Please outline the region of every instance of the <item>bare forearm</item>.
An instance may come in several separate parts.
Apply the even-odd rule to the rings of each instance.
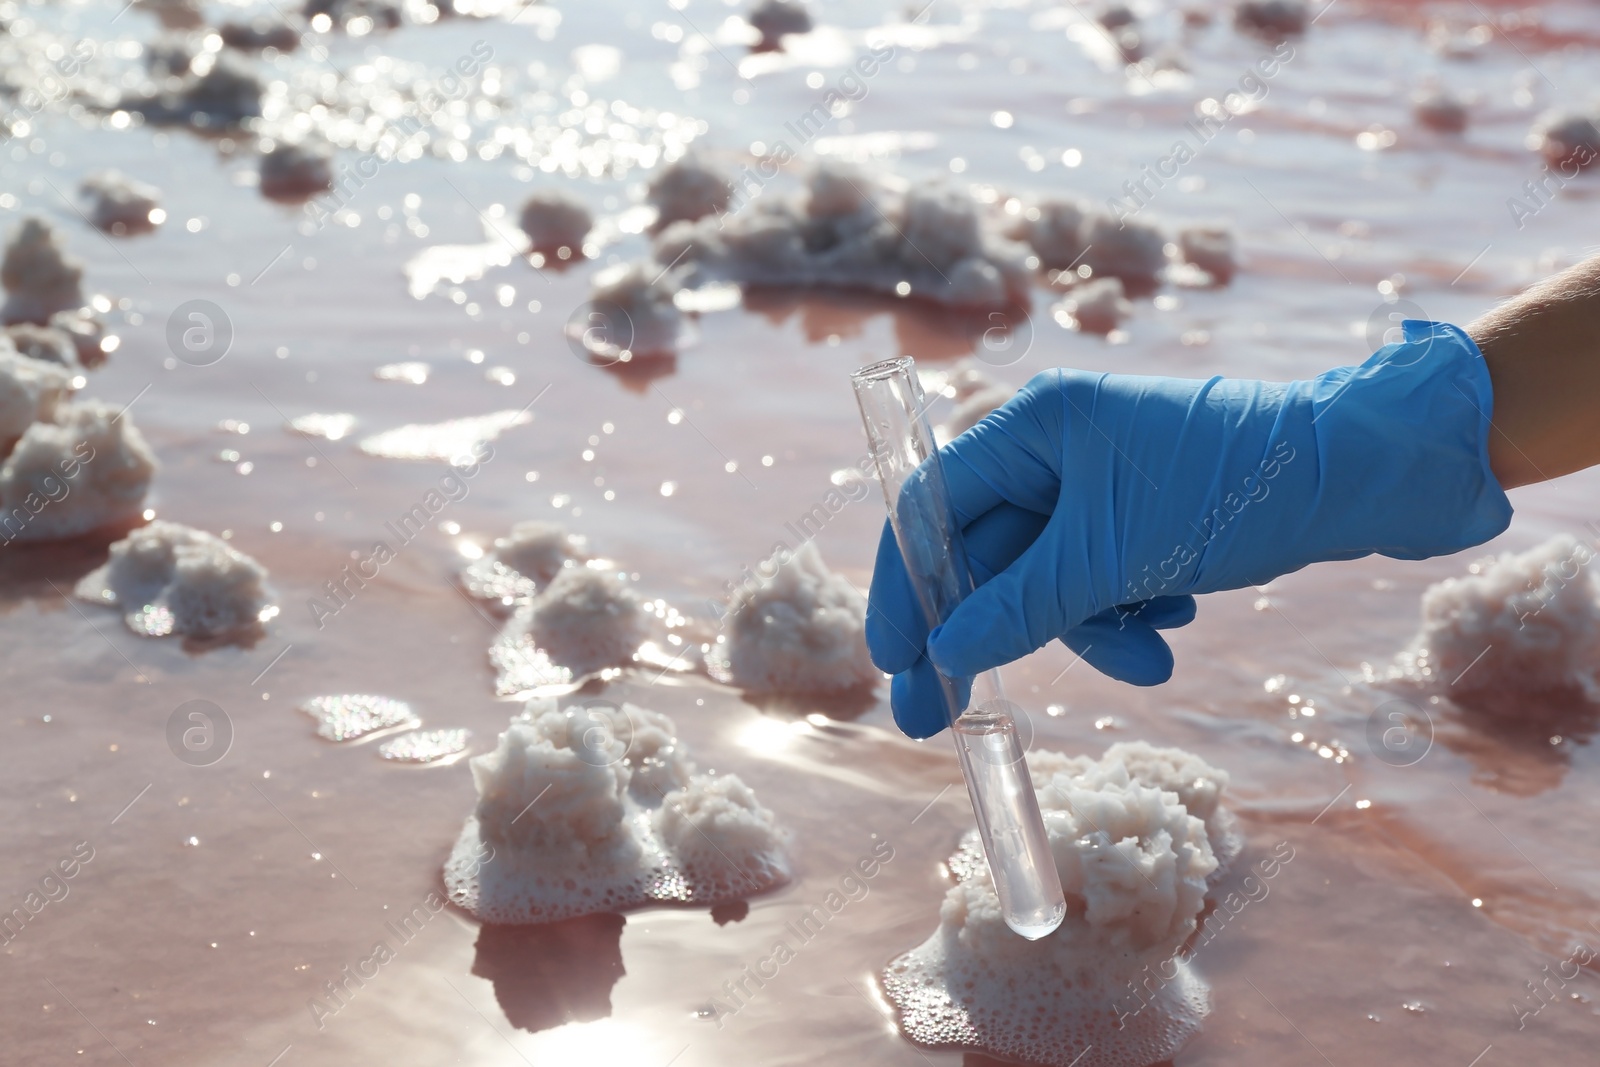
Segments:
[[[1482,351],[1490,373],[1494,393],[1493,424],[1489,450],[1492,469],[1504,489],[1547,480],[1600,463],[1600,256],[1596,256],[1543,282],[1478,319],[1467,329]]]

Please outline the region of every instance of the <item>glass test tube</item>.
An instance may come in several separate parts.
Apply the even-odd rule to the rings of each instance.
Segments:
[[[1065,915],[1064,897],[1009,704],[1005,699],[998,669],[973,678],[969,697],[964,697],[962,681],[939,676],[948,719],[1004,919],[1012,930],[1030,940],[1045,937],[1059,926]],[[974,588],[960,532],[953,514],[913,358],[904,357],[873,364],[851,375],[897,542],[930,627],[939,625]]]

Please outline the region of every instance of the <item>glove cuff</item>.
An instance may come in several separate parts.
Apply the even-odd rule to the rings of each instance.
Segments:
[[[1321,465],[1321,484],[1309,519],[1324,532],[1315,538],[1334,549],[1326,558],[1353,558],[1374,552],[1399,559],[1418,559],[1453,553],[1489,540],[1507,528],[1514,510],[1490,468],[1488,451],[1494,395],[1487,366],[1475,342],[1457,325],[1406,319],[1403,342],[1385,346],[1360,365],[1335,370],[1304,384]]]

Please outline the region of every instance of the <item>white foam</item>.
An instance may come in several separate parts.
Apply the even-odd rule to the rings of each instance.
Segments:
[[[479,798],[445,866],[444,879],[451,900],[488,923],[541,923],[671,901],[706,905],[742,898],[774,887],[790,878],[787,835],[736,776],[698,774],[668,717],[627,703],[617,707],[599,702],[559,709],[553,700],[532,700],[512,722],[493,752],[469,760]]]
[[[108,562],[80,580],[76,594],[94,602],[122,608],[128,628],[147,636],[246,637],[260,632],[262,625],[277,614],[265,567],[214,535],[177,523],[157,519],[112,545]]]
[[[849,582],[826,566],[814,542],[806,542],[793,553],[780,553],[760,569],[771,571],[771,577],[757,577],[757,585],[738,587],[730,601],[725,619],[727,641],[721,655],[731,683],[758,693],[827,694],[871,687],[882,677],[869,659],[864,638],[865,599]]]
[[[55,313],[80,308],[84,302],[81,286],[82,265],[66,252],[63,242],[46,221],[30,215],[12,232],[0,264],[0,280],[8,294],[4,306],[0,308],[0,319],[7,323],[29,322],[45,325]]]
[[[472,596],[507,604],[533,596],[542,586],[549,583],[565,565],[586,560],[585,539],[570,533],[561,525],[543,520],[529,520],[516,523],[507,536],[497,538],[484,556],[468,565],[462,572],[463,585]]]
[[[891,963],[883,976],[884,990],[899,1010],[905,1034],[922,1045],[978,1048],[993,1055],[1057,1067],[1141,1067],[1169,1059],[1198,1031],[1209,1008],[1209,988],[1176,954],[1194,931],[1210,878],[1219,870],[1207,820],[1226,833],[1218,801],[1228,776],[1188,753],[1136,743],[1113,746],[1098,760],[1049,752],[1030,753],[1029,763],[1069,911],[1058,931],[1033,943],[1006,928],[986,866],[972,841],[950,862],[960,881],[945,894],[938,930],[926,942]],[[1150,964],[1162,964],[1174,974],[1140,1011],[1119,1016],[1116,1006],[1134,977]]]
[[[1595,550],[1568,534],[1561,534],[1523,553],[1506,553],[1471,563],[1467,576],[1446,579],[1427,588],[1421,599],[1422,626],[1407,649],[1396,658],[1395,675],[1453,695],[1514,695],[1575,689],[1600,702],[1600,592],[1591,569]]]
[[[670,226],[657,236],[653,256],[662,264],[678,264],[688,284],[720,280],[747,285],[792,288],[841,287],[977,310],[1018,306],[1028,300],[1029,276],[1023,264],[1025,250],[989,230],[974,199],[966,192],[938,183],[924,183],[897,193],[849,164],[824,160],[811,172],[805,194],[786,196],[771,191],[722,218]]]
[[[537,189],[523,204],[519,220],[522,231],[530,238],[532,249],[542,252],[554,252],[564,248],[577,252],[582,250],[584,240],[593,226],[593,217],[587,206],[575,196],[558,188]]]
[[[86,178],[79,188],[88,201],[90,222],[99,229],[118,235],[144,233],[154,229],[166,217],[159,205],[160,191],[153,186],[131,178],[115,170],[108,170]]]
[[[728,173],[695,155],[688,155],[664,167],[651,178],[647,188],[646,199],[658,212],[657,224],[663,226],[678,221],[691,221],[724,211],[732,200],[732,185]]]
[[[129,415],[93,400],[59,406],[54,420],[31,424],[0,466],[0,532],[6,539],[39,540],[66,538],[135,521],[143,509],[143,500],[157,465],[154,456]]]

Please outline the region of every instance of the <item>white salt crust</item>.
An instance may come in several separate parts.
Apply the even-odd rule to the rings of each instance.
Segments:
[[[214,535],[178,523],[156,520],[111,545],[109,562],[87,575],[76,588],[79,597],[123,609],[125,622],[133,631],[150,636],[181,635],[205,638],[245,636],[258,632],[264,623],[276,615],[264,567]]]
[[[1029,764],[1067,902],[1067,917],[1056,933],[1032,943],[1006,928],[982,854],[971,841],[949,864],[960,880],[946,894],[937,931],[926,942],[891,963],[882,977],[885,992],[898,1009],[906,1036],[926,1046],[957,1046],[1051,1067],[1142,1067],[1169,1059],[1197,1032],[1210,1009],[1209,987],[1175,954],[1195,930],[1208,886],[1220,868],[1212,836],[1232,855],[1239,843],[1218,803],[1228,776],[1189,753],[1136,742],[1114,745],[1098,760],[1049,752],[1030,753]],[[1115,1007],[1146,964],[1165,964],[1176,973],[1142,1010],[1119,1020]]]
[[[89,220],[96,228],[118,235],[138,234],[152,231],[164,216],[159,213],[160,191],[153,186],[131,178],[115,170],[108,170],[89,177],[82,182],[80,189],[87,202]]]
[[[0,529],[6,540],[46,540],[72,537],[137,520],[142,511],[144,498],[158,463],[128,414],[93,400],[59,406],[52,421],[37,421],[27,428],[0,466]]]
[[[29,322],[44,325],[58,312],[78,309],[85,303],[81,288],[82,265],[66,252],[63,242],[45,221],[29,216],[11,234],[0,262],[0,281],[7,293],[7,298],[0,310],[0,320],[7,324]]]
[[[529,238],[534,251],[553,252],[563,248],[581,250],[585,239],[593,225],[593,217],[587,206],[576,196],[557,188],[535,190],[523,204],[519,220],[521,228]]]
[[[647,187],[646,200],[658,210],[657,225],[664,226],[677,221],[692,221],[725,211],[732,199],[732,182],[727,172],[694,155],[689,155],[664,167],[652,177]]]
[[[53,326],[41,326],[30,323],[19,323],[5,328],[0,335],[0,353],[13,351],[31,359],[53,364],[75,371],[82,369],[82,362],[75,339],[67,330]]]
[[[563,567],[551,582],[532,599],[518,606],[490,649],[490,658],[500,674],[502,694],[520,692],[534,686],[565,684],[607,669],[630,664],[649,635],[648,616],[638,596],[616,573],[583,566]]]
[[[617,706],[596,702],[559,708],[554,700],[535,699],[513,720],[494,751],[469,760],[479,799],[444,867],[444,881],[451,900],[487,923],[543,923],[667,902],[709,905],[743,898],[773,888],[791,878],[788,835],[737,776],[698,774],[669,717],[631,704]]]
[[[562,525],[542,520],[528,520],[514,524],[508,536],[497,538],[485,555],[465,568],[462,573],[462,583],[472,596],[506,605],[531,597],[570,563],[580,563],[588,559],[584,538],[570,534]]]
[[[68,369],[55,363],[28,357],[17,352],[8,337],[0,347],[0,449],[9,449],[34,422],[53,420],[60,403],[70,395],[72,376]]]
[[[1576,690],[1592,701],[1600,701],[1600,591],[1593,573],[1594,549],[1569,534],[1561,534],[1523,553],[1503,553],[1471,564],[1467,576],[1446,579],[1427,588],[1421,600],[1422,625],[1408,648],[1398,655],[1393,675],[1454,696],[1486,696]]]
[[[1058,319],[1063,319],[1083,332],[1103,335],[1111,333],[1132,313],[1132,304],[1126,299],[1123,284],[1117,277],[1102,277],[1072,287],[1053,311]]]
[[[882,677],[870,660],[864,640],[865,599],[846,579],[827,568],[814,542],[806,542],[791,554],[785,552],[769,561],[770,578],[757,577],[756,587],[740,587],[732,597],[724,621],[728,631],[722,664],[731,683],[757,693],[812,694],[838,693],[872,686]]]
[[[790,196],[769,192],[721,218],[669,226],[656,237],[653,256],[661,264],[678,264],[686,284],[726,281],[744,285],[788,288],[839,287],[931,301],[956,308],[987,309],[1020,306],[1028,300],[1029,277],[1023,248],[989,231],[973,198],[966,192],[936,183],[916,185],[898,194],[851,165],[827,160],[812,170],[805,193]]]

